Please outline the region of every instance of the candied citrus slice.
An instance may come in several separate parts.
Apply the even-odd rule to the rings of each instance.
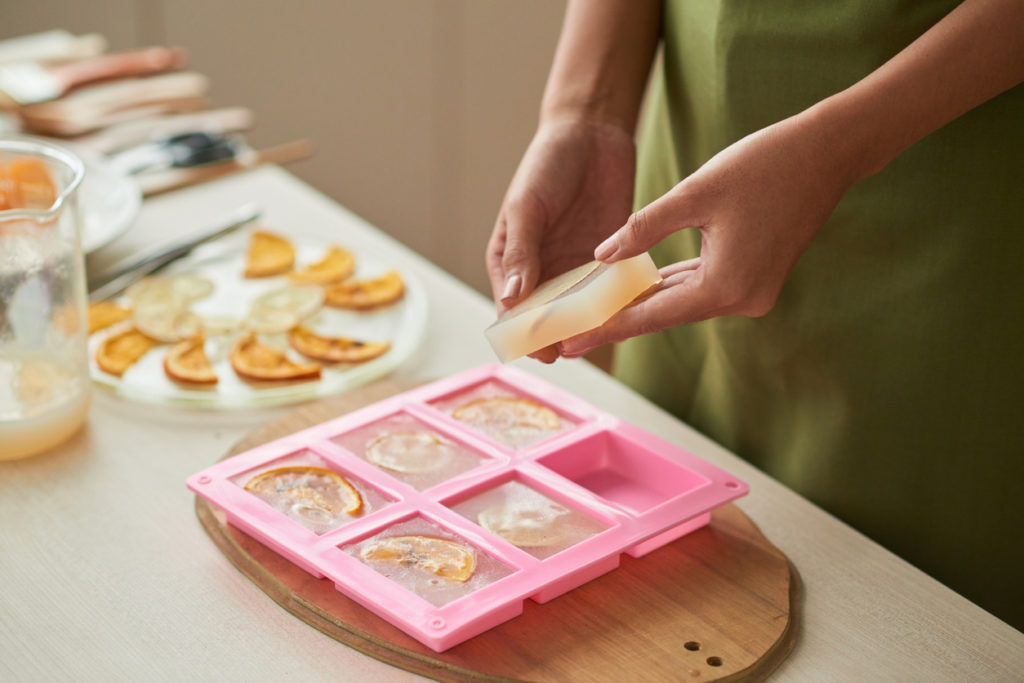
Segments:
[[[289,279],[297,283],[303,283],[325,285],[336,283],[351,276],[355,269],[355,258],[351,252],[338,246],[331,245],[321,261],[308,265],[301,269],[289,274]]]
[[[135,328],[129,328],[125,330],[107,337],[97,347],[95,357],[97,364],[103,371],[120,377],[132,365],[159,343]]]
[[[403,473],[420,473],[435,470],[444,465],[450,458],[449,452],[444,442],[434,434],[422,432],[418,433],[402,433],[386,434],[375,439],[366,446],[365,453],[367,459],[382,468]]]
[[[365,545],[359,553],[363,560],[390,561],[430,572],[440,577],[464,583],[472,576],[476,566],[476,558],[472,549],[464,545],[440,538],[424,536],[395,536],[375,540]]]
[[[556,430],[560,428],[561,422],[557,414],[549,408],[528,399],[505,397],[494,397],[475,400],[456,409],[452,414],[455,419],[465,422],[482,426],[489,429],[502,430],[518,428],[531,428],[541,430]]]
[[[187,305],[181,298],[165,297],[163,292],[151,292],[140,295],[136,301],[132,315],[132,320],[136,328],[151,338],[167,343],[174,343],[193,337],[202,331],[202,319],[196,314],[188,310]]]
[[[289,359],[283,351],[259,343],[255,334],[249,333],[238,339],[233,345],[229,354],[231,364],[237,374],[244,379],[263,381],[285,381],[318,379],[321,373],[321,367],[317,364],[298,364]]]
[[[215,315],[209,315],[205,316],[201,316],[201,325],[204,334],[212,337],[217,336],[223,336],[231,334],[238,330],[241,325],[241,321],[237,318],[231,316]]]
[[[134,302],[144,299],[152,301],[157,300],[174,300],[187,304],[205,297],[212,293],[214,289],[214,283],[207,278],[193,273],[183,273],[178,275],[168,276],[153,276],[144,278],[133,284],[125,291],[125,295]]]
[[[326,303],[330,306],[343,308],[364,309],[374,308],[395,302],[401,298],[404,292],[404,283],[398,271],[390,271],[376,278],[349,281],[330,286],[326,290]]]
[[[205,340],[201,335],[177,343],[169,350],[163,362],[165,373],[173,380],[180,382],[200,384],[216,384],[218,379],[206,354],[204,346]]]
[[[17,157],[0,164],[0,210],[23,209],[49,209],[56,200],[58,191],[46,164],[40,159],[29,157]]]
[[[254,315],[266,311],[284,311],[292,314],[297,321],[301,321],[313,315],[322,308],[324,301],[324,290],[318,285],[290,285],[269,291],[255,298],[252,303],[250,310]]]
[[[290,241],[282,236],[264,231],[254,231],[251,235],[249,248],[247,252],[244,276],[248,278],[266,277],[282,274],[292,269],[295,258],[295,251]]]
[[[540,504],[540,505],[517,503],[492,506],[479,513],[478,521],[484,529],[519,547],[543,547],[555,545],[561,542],[564,536],[558,520],[569,513],[568,509],[556,503]]]
[[[314,523],[331,523],[341,515],[357,516],[363,509],[363,500],[358,491],[343,477],[328,469],[311,466],[287,466],[261,473],[245,484],[244,488],[272,504],[284,504],[295,514]]]
[[[111,301],[98,301],[90,304],[88,310],[89,334],[106,328],[123,321],[131,317],[131,309],[128,308]]]
[[[304,327],[296,327],[289,332],[289,341],[292,347],[307,357],[323,362],[334,363],[360,363],[379,357],[391,348],[390,342],[365,342],[343,337],[327,337],[318,335]]]

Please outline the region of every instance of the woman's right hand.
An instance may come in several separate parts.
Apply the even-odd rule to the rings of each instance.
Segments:
[[[542,123],[527,150],[505,196],[487,248],[486,261],[494,298],[499,314],[532,292],[537,284],[592,260],[595,247],[625,223],[631,212],[635,171],[635,147],[632,135],[617,125],[569,118]],[[544,362],[553,362],[559,355],[552,346],[530,355]]]

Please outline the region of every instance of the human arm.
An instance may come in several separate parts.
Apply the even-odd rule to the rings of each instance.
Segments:
[[[1024,4],[1016,0],[967,0],[895,57],[851,87],[794,116],[748,136],[722,151],[665,195],[633,215],[617,233],[595,250],[595,257],[611,262],[640,253],[676,230],[692,226],[701,232],[701,254],[697,259],[663,268],[664,284],[652,295],[619,313],[600,328],[566,340],[559,347],[563,356],[577,356],[601,344],[721,315],[763,315],[771,309],[791,269],[851,185],[881,170],[906,148],[971,109],[1024,80]]]
[[[593,248],[622,224],[631,212],[635,169],[634,130],[646,80],[657,46],[661,8],[660,0],[570,0],[542,103],[538,129],[506,193],[487,249],[486,260],[494,297],[500,312],[530,293],[538,283],[592,259]],[[533,355],[549,363],[558,356],[552,347]]]

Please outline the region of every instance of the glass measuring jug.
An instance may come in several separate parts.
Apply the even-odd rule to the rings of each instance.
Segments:
[[[84,176],[84,166],[76,156],[56,146],[28,138],[0,138],[0,461],[39,453],[67,439],[83,424],[88,411],[90,390],[87,351],[88,328],[83,257],[80,240],[77,190]]]

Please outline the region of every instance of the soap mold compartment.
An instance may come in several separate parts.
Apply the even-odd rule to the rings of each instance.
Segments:
[[[686,451],[599,410],[567,392],[513,367],[487,365],[414,389],[226,459],[189,477],[187,487],[223,511],[228,521],[315,576],[332,580],[338,590],[436,651],[442,651],[520,614],[525,598],[543,603],[616,568],[623,552],[638,558],[708,523],[712,509],[747,493],[747,484]],[[509,574],[439,606],[396,583],[344,550],[413,519],[423,519],[512,570]],[[358,480],[391,501],[318,536],[237,484],[246,473],[260,471],[306,450],[342,476]],[[513,481],[606,527],[544,558],[489,531],[453,508]],[[356,432],[399,414],[480,457],[479,465],[420,490],[338,443],[339,437]],[[486,385],[540,403],[571,423],[567,428],[516,450],[450,416],[451,401]]]

